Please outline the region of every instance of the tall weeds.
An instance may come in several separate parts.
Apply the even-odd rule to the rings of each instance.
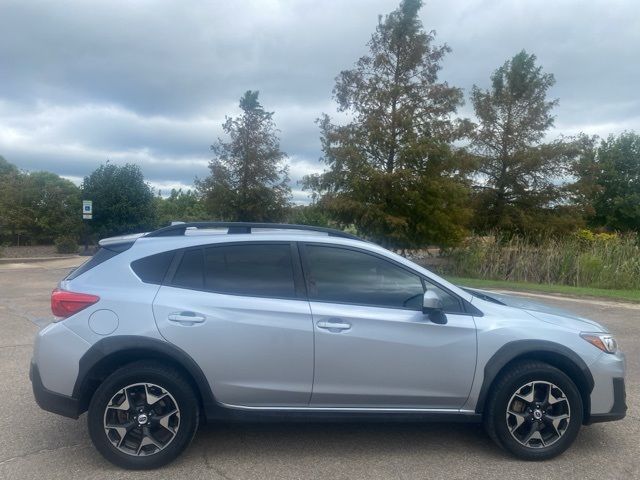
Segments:
[[[550,238],[535,242],[518,236],[505,241],[497,236],[481,237],[472,237],[462,246],[446,253],[448,260],[442,268],[449,275],[489,279],[568,285],[586,287],[621,289],[640,289],[640,250],[637,235],[594,234],[586,230],[561,239]]]

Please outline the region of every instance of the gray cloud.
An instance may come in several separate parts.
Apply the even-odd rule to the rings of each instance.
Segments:
[[[105,160],[138,163],[153,186],[164,189],[191,185],[194,177],[206,175],[210,144],[220,135],[225,115],[237,113],[237,100],[246,89],[259,89],[264,107],[275,112],[284,150],[290,155],[292,184],[298,202],[305,196],[296,182],[305,174],[321,170],[319,133],[314,121],[321,112],[334,112],[331,93],[335,76],[364,53],[378,16],[397,7],[398,0],[269,1],[199,2],[194,1],[138,2],[63,2],[4,0],[0,5],[0,154],[24,169],[47,169],[78,181]],[[437,42],[449,44],[454,51],[444,60],[441,78],[469,92],[473,84],[487,87],[490,73],[521,48],[536,54],[546,71],[554,73],[558,82],[551,93],[561,101],[553,134],[585,132],[604,135],[626,129],[640,130],[640,104],[635,91],[640,78],[640,65],[636,60],[640,39],[639,11],[635,1],[591,1],[428,0],[421,16],[427,29],[437,29]],[[472,115],[468,103],[459,113]]]

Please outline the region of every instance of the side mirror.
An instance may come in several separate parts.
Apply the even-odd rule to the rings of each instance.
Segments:
[[[423,296],[423,313],[429,313],[435,310],[441,310],[441,301],[437,294],[430,290],[426,290]]]
[[[446,316],[442,310],[442,306],[441,301],[437,294],[432,291],[428,290],[424,293],[423,300],[423,306],[422,310],[424,314],[428,315],[430,321],[437,324],[446,324],[447,320]]]

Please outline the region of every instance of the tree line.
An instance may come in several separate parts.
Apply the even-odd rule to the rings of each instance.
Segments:
[[[349,120],[338,121],[324,113],[318,119],[324,173],[305,176],[301,185],[312,197],[310,205],[292,205],[287,155],[281,150],[274,114],[261,105],[257,91],[247,91],[240,100],[240,115],[227,118],[223,126],[225,137],[211,145],[213,156],[207,177],[194,179],[194,190],[172,192],[166,199],[152,191],[136,165],[104,164],[85,178],[80,188],[50,172],[21,172],[2,158],[0,162],[0,236],[3,241],[51,242],[62,236],[80,236],[81,230],[80,198],[95,200],[95,216],[90,225],[94,237],[148,230],[175,220],[284,221],[352,229],[368,238],[393,248],[419,248],[428,245],[455,246],[471,233],[484,234],[498,231],[508,236],[561,236],[585,227],[609,231],[638,231],[640,227],[640,136],[632,131],[603,138],[585,135],[551,138],[557,100],[548,96],[556,79],[539,65],[534,55],[521,50],[492,73],[488,88],[473,86],[468,99],[473,107],[474,119],[461,118],[457,112],[466,99],[462,90],[439,78],[442,62],[451,48],[435,43],[435,32],[425,30],[418,16],[423,3],[419,0],[403,0],[397,9],[380,19],[368,44],[368,53],[357,60],[352,68],[339,73],[332,93],[338,109]]]
[[[0,156],[0,245],[64,244],[77,246],[78,241],[86,234],[94,241],[98,238],[153,229],[180,216],[190,215],[194,218],[202,218],[205,214],[195,192],[174,191],[166,198],[157,195],[145,180],[139,167],[131,164],[120,166],[107,162],[85,177],[80,188],[70,181],[50,172],[24,172]],[[82,200],[93,200],[96,206],[93,219],[83,225],[81,210]]]

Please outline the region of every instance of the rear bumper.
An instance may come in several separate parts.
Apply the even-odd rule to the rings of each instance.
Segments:
[[[586,424],[590,424],[604,422],[613,421],[623,419],[626,415],[627,406],[626,405],[626,391],[623,377],[612,378],[613,386],[613,390],[614,402],[611,410],[607,413],[591,414]]]
[[[32,383],[32,387],[35,399],[38,405],[43,409],[47,411],[71,418],[77,419],[80,413],[79,402],[77,399],[47,390],[43,385],[37,365],[32,361],[30,366],[29,377]]]

